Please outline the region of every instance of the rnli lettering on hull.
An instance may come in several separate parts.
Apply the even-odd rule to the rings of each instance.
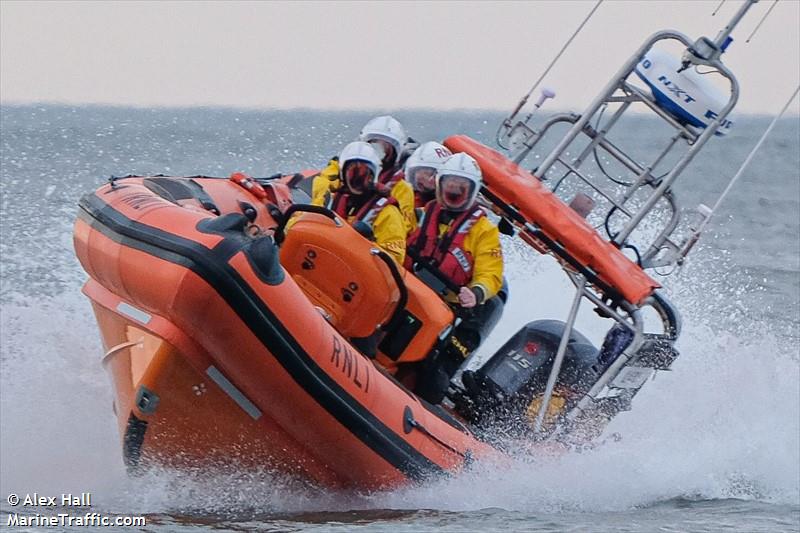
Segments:
[[[368,394],[370,381],[370,366],[364,362],[360,354],[351,350],[347,344],[342,342],[337,336],[333,336],[333,346],[330,361],[358,387]],[[358,363],[361,358],[361,364]]]

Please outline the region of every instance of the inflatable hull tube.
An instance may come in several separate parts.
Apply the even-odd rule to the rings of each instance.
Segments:
[[[264,447],[264,464],[303,462],[314,481],[363,489],[386,488],[464,468],[472,459],[498,455],[494,449],[475,438],[469,430],[425,405],[361,354],[328,323],[279,263],[277,248],[268,236],[250,238],[242,230],[241,215],[216,216],[208,212],[182,206],[153,192],[138,178],[106,186],[82,199],[74,237],[78,259],[91,278],[86,290],[103,318],[99,319],[107,350],[119,350],[110,357],[121,361],[115,375],[118,389],[117,414],[126,428],[125,437],[158,446],[159,441],[127,431],[131,414],[146,422],[169,404],[173,418],[182,410],[165,400],[172,392],[157,370],[181,362],[184,385],[193,384],[183,395],[216,387],[232,401],[223,412],[236,412],[228,426],[205,427],[207,441],[250,416],[264,435],[289,444]],[[152,352],[151,362],[133,362],[138,333],[130,315],[157,317],[170,327],[160,333],[142,323],[135,324],[164,349]],[[160,392],[158,404],[137,402],[138,387],[150,385]],[[114,300],[104,306],[98,293],[111,294]],[[268,216],[266,209],[256,205],[258,217]],[[192,338],[191,344],[177,342],[175,338]],[[235,184],[219,182],[218,186],[238,188]],[[190,458],[203,463],[202,445],[198,457]],[[174,440],[185,440],[176,428]],[[130,314],[120,318],[120,306]],[[140,446],[139,457],[148,456]],[[231,188],[229,197],[240,193]],[[191,409],[181,416],[192,417]]]

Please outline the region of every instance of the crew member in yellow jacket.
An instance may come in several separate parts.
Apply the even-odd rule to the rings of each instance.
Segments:
[[[476,203],[482,182],[481,171],[475,160],[466,154],[460,153],[447,158],[437,171],[435,186],[437,199],[427,204],[418,227],[407,240],[408,252],[405,266],[438,291],[454,306],[461,319],[451,339],[452,346],[436,355],[418,375],[415,391],[428,401],[438,403],[446,392],[450,379],[469,354],[480,345],[499,319],[507,294],[503,284],[503,260],[498,227],[487,218],[485,210]]]
[[[341,185],[331,195],[329,208],[353,225],[367,225],[377,245],[393,257],[400,266],[404,263],[406,244],[406,228],[396,200],[390,196],[388,190],[376,182],[381,169],[381,163],[378,155],[369,143],[357,141],[347,145],[342,151],[339,157],[339,178]]]
[[[396,201],[403,217],[407,234],[416,227],[416,218],[414,210],[414,192],[410,184],[405,181],[402,169],[405,150],[408,138],[402,125],[391,116],[380,116],[372,119],[363,127],[359,136],[359,140],[369,143],[376,151],[381,162],[381,171],[375,182],[383,186]],[[312,182],[312,204],[329,207],[332,196],[342,184],[339,174],[339,162],[334,157]]]

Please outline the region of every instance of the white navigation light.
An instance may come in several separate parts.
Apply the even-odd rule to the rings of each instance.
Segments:
[[[541,88],[541,93],[540,97],[536,103],[536,107],[539,108],[548,98],[553,98],[557,95],[553,89],[546,87]]]
[[[681,123],[700,128],[705,128],[717,117],[727,103],[727,98],[702,75],[691,69],[678,72],[681,66],[680,60],[661,50],[651,49],[638,64],[635,69],[636,74],[648,85],[658,106],[670,114]],[[726,135],[733,124],[730,120],[724,119],[718,128],[716,135]]]

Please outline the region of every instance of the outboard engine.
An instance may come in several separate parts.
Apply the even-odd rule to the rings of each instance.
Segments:
[[[565,326],[565,322],[554,320],[538,320],[527,324],[502,346],[485,364],[475,371],[465,370],[462,375],[465,392],[463,396],[456,398],[454,402],[459,413],[480,427],[502,426],[520,434],[530,433],[540,408],[543,395]],[[596,367],[598,351],[583,335],[573,330],[570,336],[560,374],[549,405],[546,422],[553,422],[570,408],[592,387],[598,376]]]

